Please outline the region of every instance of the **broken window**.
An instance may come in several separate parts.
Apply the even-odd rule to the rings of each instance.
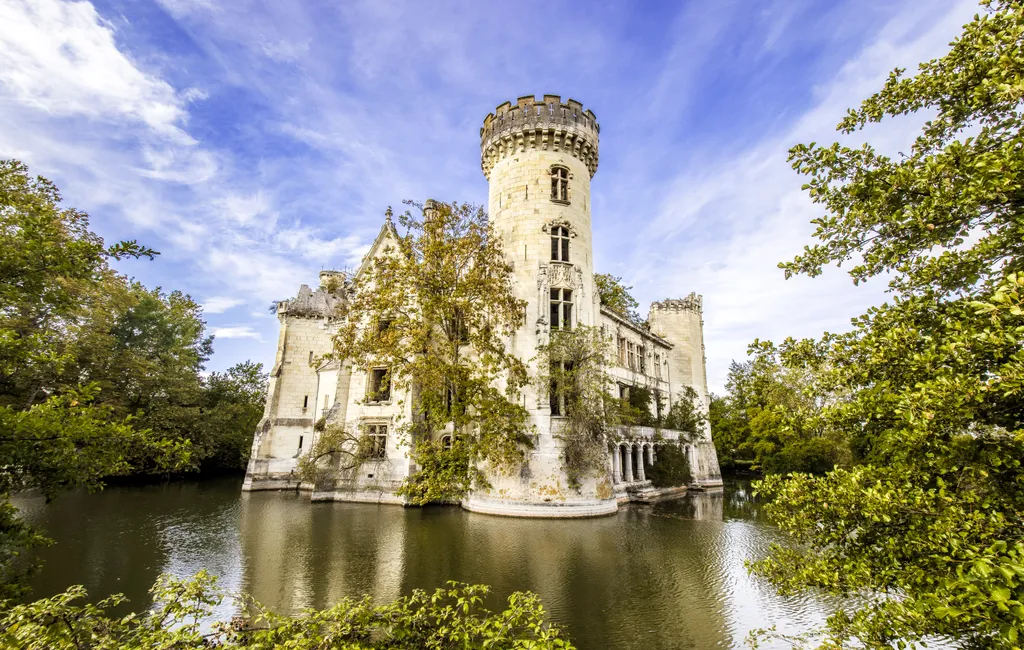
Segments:
[[[569,229],[563,226],[557,226],[551,229],[551,261],[569,262]]]
[[[627,366],[630,370],[636,370],[636,345],[632,342],[627,342],[627,355],[628,359]]]
[[[369,440],[369,450],[368,457],[371,459],[382,459],[386,458],[387,428],[387,424],[369,424],[367,427],[367,433]]]
[[[654,357],[655,375],[657,379],[662,379],[661,357],[659,353],[654,353]]]
[[[389,401],[391,397],[391,389],[390,374],[386,368],[373,368],[370,372],[367,399],[370,402],[382,402]]]
[[[447,451],[452,449],[454,440],[452,434],[446,434],[441,437],[440,441],[442,450]]]
[[[572,324],[573,307],[572,298],[572,290],[568,289],[550,289],[550,307],[551,329],[572,329]]]
[[[618,351],[618,362],[620,366],[626,366],[627,361],[626,350],[626,341],[624,337],[618,335],[617,339]]]
[[[377,328],[378,334],[383,334],[391,328],[393,320],[385,318],[380,318],[377,322]]]
[[[638,352],[639,370],[641,374],[646,374],[646,350],[644,346],[638,346]]]
[[[569,202],[568,188],[569,172],[567,168],[559,166],[555,166],[551,168],[551,201]]]

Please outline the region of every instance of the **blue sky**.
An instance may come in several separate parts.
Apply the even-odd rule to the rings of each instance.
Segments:
[[[725,0],[717,2],[416,2],[300,0],[4,0],[0,8],[0,157],[17,157],[57,183],[68,203],[90,213],[94,229],[109,240],[136,238],[162,252],[155,262],[131,261],[118,268],[150,285],[186,291],[203,304],[216,349],[208,368],[218,370],[248,358],[272,364],[278,327],[269,303],[294,295],[300,283],[315,284],[318,269],[355,266],[380,228],[383,211],[407,198],[486,202],[486,183],[479,164],[479,125],[496,105],[524,94],[557,94],[582,101],[601,122],[601,163],[591,187],[596,269],[622,275],[642,304],[695,291],[704,295],[709,384],[720,392],[731,359],[742,359],[751,339],[814,335],[847,328],[850,317],[884,298],[880,281],[856,288],[842,271],[786,281],[776,266],[808,244],[817,210],[800,191],[801,180],[786,164],[786,150],[795,143],[838,139],[833,128],[846,111],[879,87],[889,70],[939,56],[977,9],[976,2],[948,0]],[[908,145],[919,116],[871,128],[846,140],[872,143],[895,153]]]

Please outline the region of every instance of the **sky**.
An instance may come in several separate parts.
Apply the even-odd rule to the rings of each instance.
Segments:
[[[834,131],[843,114],[879,88],[890,71],[940,56],[979,7],[971,0],[792,0],[644,1],[391,2],[387,0],[1,0],[0,16],[0,158],[18,158],[57,184],[67,204],[90,213],[92,228],[110,242],[133,238],[161,252],[155,261],[120,261],[116,268],[150,286],[183,290],[200,302],[215,343],[208,370],[222,370],[246,358],[272,366],[279,327],[270,303],[296,295],[300,283],[316,286],[319,269],[356,267],[381,227],[384,210],[410,198],[487,203],[487,185],[480,168],[479,126],[496,105],[523,95],[557,94],[579,100],[595,113],[601,126],[600,166],[591,184],[595,270],[623,277],[645,312],[650,301],[702,293],[709,387],[722,393],[731,360],[743,360],[751,340],[814,336],[849,328],[850,318],[885,299],[883,280],[855,286],[843,269],[787,280],[776,266],[812,242],[812,219],[824,214],[801,190],[802,179],[786,163],[789,146],[811,142],[870,143],[893,155],[907,148],[923,116],[900,118],[845,137]]]

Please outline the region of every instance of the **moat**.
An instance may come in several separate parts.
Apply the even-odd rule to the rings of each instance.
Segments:
[[[72,493],[47,506],[39,499],[18,499],[28,519],[44,528],[57,543],[42,552],[46,565],[34,583],[35,597],[46,596],[79,582],[94,595],[124,592],[137,609],[148,605],[147,590],[162,571],[185,576],[204,568],[220,577],[222,586],[252,593],[258,600],[280,612],[327,606],[343,596],[367,593],[386,601],[417,588],[431,589],[449,579],[492,585],[495,595],[492,610],[516,589],[538,592],[553,621],[565,627],[580,649],[739,648],[750,629],[775,625],[788,632],[804,630],[822,621],[821,604],[806,598],[783,598],[745,572],[744,560],[760,556],[778,536],[764,521],[747,481],[727,481],[724,488],[650,506],[631,504],[612,516],[586,520],[525,520],[473,514],[456,507],[409,508],[345,503],[313,504],[292,493],[240,493],[241,478],[137,487],[112,487],[99,494]],[[230,616],[233,606],[225,603],[223,616]]]

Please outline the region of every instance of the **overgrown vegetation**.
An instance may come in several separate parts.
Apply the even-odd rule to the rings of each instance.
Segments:
[[[687,456],[684,450],[682,442],[670,441],[661,441],[657,447],[657,458],[655,463],[645,467],[645,477],[650,480],[653,486],[661,488],[690,485],[692,481],[692,476]]]
[[[634,287],[624,285],[621,278],[610,274],[598,273],[593,276],[601,305],[606,307],[626,319],[636,324],[640,324],[644,321],[637,312],[639,305],[629,291]]]
[[[364,274],[356,278],[348,309],[361,317],[349,319],[336,336],[334,355],[358,367],[387,369],[392,392],[401,403],[411,395],[414,417],[401,423],[399,430],[412,446],[412,457],[420,469],[398,491],[414,503],[458,499],[480,476],[474,469],[482,463],[497,471],[517,469],[529,444],[527,414],[518,396],[528,380],[526,365],[506,349],[505,341],[524,319],[525,302],[514,295],[511,270],[482,208],[468,204],[430,203],[423,205],[411,203],[420,215],[407,211],[397,217],[404,234],[395,233],[385,254],[374,259]],[[321,437],[312,453],[320,455],[331,441]],[[437,441],[445,433],[458,443],[446,448]]]
[[[883,88],[840,122],[838,130],[849,134],[868,124],[923,110],[930,116],[909,151],[893,159],[866,145],[855,149],[839,145],[796,145],[789,154],[795,169],[809,178],[805,189],[828,213],[815,221],[818,242],[783,267],[787,274],[819,275],[826,264],[856,261],[849,271],[855,282],[888,276],[891,300],[855,319],[851,332],[804,341],[788,340],[776,351],[782,368],[813,370],[812,395],[822,407],[812,420],[849,445],[854,463],[822,475],[772,475],[759,484],[772,520],[797,543],[773,548],[770,557],[752,566],[786,593],[809,589],[860,596],[856,606],[831,614],[820,647],[906,647],[936,637],[963,648],[1020,648],[1024,622],[1024,453],[1024,175],[1024,3],[1017,0],[988,1],[943,57],[923,64],[913,77],[895,70]]]
[[[570,488],[578,489],[583,479],[605,469],[608,437],[616,426],[622,423],[622,410],[617,400],[609,392],[609,383],[605,368],[609,362],[610,344],[598,327],[578,325],[574,329],[553,331],[549,341],[538,349],[539,366],[538,391],[548,394],[554,413],[562,416],[556,435],[562,440],[564,468]]]
[[[202,571],[189,581],[163,576],[151,590],[154,604],[147,612],[122,616],[111,611],[126,600],[116,595],[90,605],[83,587],[73,587],[61,594],[24,605],[15,605],[0,613],[0,646],[30,650],[148,650],[159,647],[178,650],[289,648],[295,650],[342,648],[353,650],[418,650],[422,648],[533,648],[541,650],[574,648],[557,627],[548,623],[539,598],[530,592],[517,592],[508,597],[508,608],[494,614],[482,605],[488,590],[485,586],[449,582],[447,586],[430,592],[418,589],[392,603],[374,604],[370,598],[344,598],[326,610],[307,610],[293,617],[274,614],[250,598],[235,596],[217,587],[214,578]],[[232,597],[238,599],[242,614],[229,621],[213,622],[214,608]]]
[[[7,499],[14,490],[37,489],[50,500],[66,489],[99,489],[108,477],[215,469],[244,469],[252,435],[262,409],[265,379],[259,364],[243,364],[205,379],[199,374],[212,349],[198,305],[183,293],[147,289],[112,270],[112,259],[154,257],[157,253],[133,241],[108,246],[90,230],[87,214],[62,206],[57,187],[42,177],[31,177],[23,163],[0,160],[0,598],[23,594],[25,577],[35,568],[24,556],[31,547],[47,542],[44,536],[21,521]]]

